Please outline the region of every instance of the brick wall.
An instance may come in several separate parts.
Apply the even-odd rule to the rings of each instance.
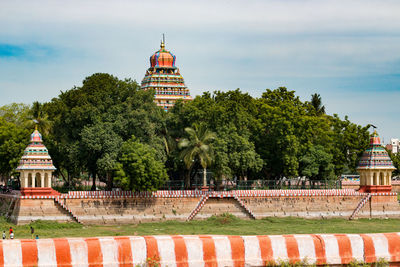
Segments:
[[[308,218],[349,218],[360,202],[366,195],[350,190],[263,190],[257,191],[216,192],[208,194],[206,199],[204,193],[190,193],[181,195],[175,191],[170,194],[164,192],[141,195],[136,195],[96,193],[96,195],[63,195],[59,197],[40,198],[42,197],[28,198],[24,197],[18,198],[11,214],[11,220],[19,224],[25,224],[37,219],[63,222],[68,221],[77,221],[87,224],[126,224],[155,221],[170,220],[204,219],[214,215],[229,213],[241,218],[287,217],[288,216]],[[375,217],[379,218],[394,217],[400,218],[400,208],[396,194],[388,194],[384,195],[373,195],[358,213],[356,217]],[[10,205],[10,196],[0,196],[0,211],[5,212]]]

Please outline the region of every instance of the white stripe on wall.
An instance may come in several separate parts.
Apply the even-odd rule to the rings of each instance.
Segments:
[[[119,266],[118,262],[118,245],[116,241],[113,238],[109,237],[110,238],[104,237],[106,238],[99,238],[99,240],[103,257],[103,267],[117,267]]]
[[[204,256],[203,250],[203,246],[202,242],[198,236],[183,236],[187,251],[188,255],[188,259],[189,267],[204,267],[205,264],[203,254]]]
[[[35,241],[37,242],[38,255],[38,265],[39,267],[50,266],[57,266],[57,262],[54,243],[52,239],[39,239]]]

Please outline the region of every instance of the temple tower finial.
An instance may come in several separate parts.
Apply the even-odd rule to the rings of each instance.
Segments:
[[[163,37],[161,43],[161,49],[164,49],[165,47],[165,35],[163,32]]]
[[[35,124],[35,131],[39,130],[38,129],[38,126],[39,122],[35,119],[33,121]]]

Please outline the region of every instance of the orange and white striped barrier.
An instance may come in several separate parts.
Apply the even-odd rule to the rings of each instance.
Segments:
[[[392,264],[400,264],[400,233],[386,233],[384,234],[332,234],[310,235],[281,235],[259,236],[216,236],[210,235],[188,236],[166,236],[75,238],[24,240],[6,240],[0,241],[0,266],[133,266],[146,264],[149,266],[159,264],[163,266],[264,266],[270,263],[288,262],[293,263],[300,262],[319,265],[331,265],[346,264],[353,261],[370,263],[382,260]]]

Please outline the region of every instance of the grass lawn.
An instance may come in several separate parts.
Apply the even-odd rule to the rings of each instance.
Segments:
[[[8,237],[8,230],[11,225],[14,230],[16,238],[31,238],[30,226],[33,226],[37,235],[41,238],[70,237],[118,236],[135,235],[166,235],[183,234],[187,235],[196,234],[244,235],[298,234],[315,233],[368,233],[391,232],[400,232],[400,219],[362,219],[350,221],[343,219],[325,219],[319,220],[295,218],[269,218],[258,220],[245,220],[239,219],[231,215],[224,215],[226,216],[212,217],[207,220],[186,222],[170,221],[151,223],[145,223],[134,225],[92,226],[87,226],[76,223],[60,223],[40,221],[34,222],[28,225],[18,226],[12,224],[8,222],[3,218],[0,219],[0,231],[5,230]]]

